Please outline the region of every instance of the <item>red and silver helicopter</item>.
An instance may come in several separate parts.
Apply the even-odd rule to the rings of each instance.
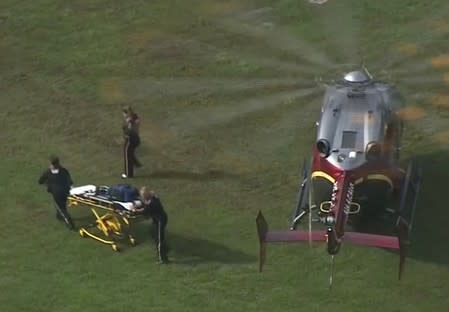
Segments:
[[[265,261],[266,242],[303,242],[322,241],[327,243],[327,251],[331,256],[331,273],[329,282],[331,287],[333,276],[334,256],[338,253],[343,241],[359,245],[399,250],[400,259],[399,270],[399,279],[401,279],[419,190],[422,179],[422,171],[411,160],[406,171],[402,170],[397,164],[400,152],[400,143],[403,130],[403,120],[400,116],[404,101],[398,91],[391,85],[373,80],[367,69],[347,73],[343,80],[332,86],[327,86],[322,107],[320,120],[316,123],[318,130],[311,163],[304,161],[302,172],[303,177],[298,195],[298,201],[291,220],[290,231],[269,231],[267,223],[260,210],[256,220],[260,246],[260,272]],[[296,230],[296,226],[308,216],[308,230]],[[323,230],[312,230],[312,223],[324,224]],[[350,224],[352,231],[347,231]]]

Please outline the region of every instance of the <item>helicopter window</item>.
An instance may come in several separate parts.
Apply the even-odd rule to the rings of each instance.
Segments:
[[[346,148],[350,149],[355,148],[356,142],[356,136],[357,132],[353,131],[343,131],[341,148]]]

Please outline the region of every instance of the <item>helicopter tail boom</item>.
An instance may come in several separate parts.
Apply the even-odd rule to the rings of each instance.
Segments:
[[[261,272],[265,261],[266,249],[266,243],[284,243],[293,242],[316,241],[326,241],[326,233],[322,231],[310,231],[312,232],[304,231],[268,231],[268,225],[261,211],[259,211],[256,220],[257,229],[258,233],[260,248],[259,263],[259,272]]]
[[[400,220],[398,226],[398,232],[397,236],[391,236],[379,235],[355,232],[345,232],[345,240],[353,244],[371,247],[384,248],[396,250],[399,250],[399,273],[398,277],[400,281],[403,274],[409,244],[410,244],[408,235],[410,227],[407,223]]]
[[[353,244],[366,246],[393,249],[400,249],[399,238],[394,236],[377,235],[364,233],[354,232],[346,232],[344,236],[344,240]]]

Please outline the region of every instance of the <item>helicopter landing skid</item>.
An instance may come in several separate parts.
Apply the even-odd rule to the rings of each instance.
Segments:
[[[303,178],[299,188],[297,200],[297,204],[291,218],[290,230],[294,231],[302,218],[308,214],[310,214],[311,210],[309,207],[309,195],[310,173],[310,163],[304,158],[302,169],[302,176]]]

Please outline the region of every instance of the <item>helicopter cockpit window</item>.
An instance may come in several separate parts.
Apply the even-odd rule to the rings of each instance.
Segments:
[[[356,136],[357,132],[353,131],[343,131],[341,148],[346,149],[354,149],[356,145]]]

